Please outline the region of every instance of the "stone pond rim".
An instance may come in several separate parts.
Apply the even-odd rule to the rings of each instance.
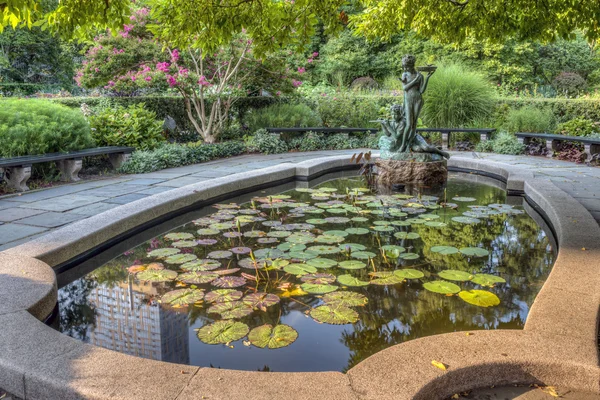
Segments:
[[[49,269],[139,225],[172,211],[236,190],[288,178],[306,176],[351,164],[347,156],[311,160],[294,165],[284,164],[179,188],[124,205],[66,227],[27,243],[0,253],[0,305],[0,386],[17,396],[27,399],[137,399],[158,398],[191,399],[201,396],[216,399],[274,399],[292,391],[297,399],[441,399],[458,392],[474,388],[501,384],[538,383],[600,393],[600,372],[597,348],[597,327],[600,302],[600,242],[600,228],[589,213],[580,203],[557,187],[548,178],[536,177],[525,169],[501,163],[455,157],[448,161],[448,168],[501,177],[510,192],[520,191],[545,212],[555,231],[560,248],[553,270],[535,300],[523,330],[478,331],[469,336],[462,332],[431,336],[409,341],[376,353],[347,372],[291,373],[265,373],[201,368],[143,359],[88,345],[61,334],[42,323],[40,319],[56,295],[55,275],[47,273]],[[445,372],[430,364],[434,360],[447,364]],[[16,281],[19,285],[21,296],[9,288]]]

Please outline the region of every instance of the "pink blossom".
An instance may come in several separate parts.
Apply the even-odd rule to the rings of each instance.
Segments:
[[[300,74],[302,74],[307,70],[303,67],[298,67],[297,72]]]
[[[152,79],[152,77],[150,76],[146,76],[144,79],[145,81],[150,82]]]
[[[136,76],[133,75],[130,77],[133,82],[137,81],[136,80]]]
[[[313,61],[312,57],[311,59],[310,57],[307,61],[308,63],[312,63]]]
[[[292,80],[292,83],[293,87],[297,88],[297,87],[301,86],[303,82],[301,81],[296,80]]]
[[[276,96],[281,96],[282,94],[282,92],[281,91],[277,91],[276,94]]]
[[[175,78],[171,75],[167,75],[167,81],[170,87],[173,87],[177,85],[177,82]]]
[[[168,72],[170,64],[166,62],[162,62],[164,63],[157,63],[156,65],[156,69],[163,72]]]
[[[201,86],[211,86],[210,82],[207,81],[205,76],[203,75],[201,75],[197,83]]]
[[[174,49],[171,54],[171,62],[174,63],[178,61],[180,56],[179,53],[180,52],[176,49]]]
[[[313,52],[312,55],[313,58],[315,58],[319,56],[319,53],[317,52]]]

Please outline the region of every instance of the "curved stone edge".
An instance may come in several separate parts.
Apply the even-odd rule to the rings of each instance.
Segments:
[[[200,389],[214,398],[247,399],[274,397],[292,387],[304,390],[297,398],[431,399],[442,398],[458,391],[494,384],[540,382],[600,393],[600,376],[596,343],[596,330],[599,306],[597,269],[599,245],[589,238],[600,237],[600,229],[591,216],[580,204],[546,179],[536,178],[529,172],[501,163],[453,157],[449,165],[499,175],[507,181],[507,188],[522,190],[545,211],[555,229],[561,248],[553,270],[533,305],[524,331],[476,331],[471,335],[461,332],[417,339],[384,350],[361,362],[347,373],[281,373],[265,374],[243,371],[214,370],[142,359],[88,345],[54,331],[38,320],[48,307],[40,305],[56,297],[55,277],[48,273],[48,265],[32,258],[38,258],[54,266],[144,221],[230,191],[296,176],[308,176],[351,164],[347,155],[313,160],[291,166],[281,165],[175,189],[126,205],[72,225],[0,254],[6,261],[2,271],[17,271],[20,266],[29,263],[32,269],[23,279],[22,290],[31,292],[31,297],[20,302],[10,302],[0,315],[0,387],[26,399],[59,398],[194,398]],[[444,372],[430,365],[433,359],[445,363],[449,369]],[[4,291],[8,280],[0,279],[0,294]],[[37,277],[29,280],[30,273]]]

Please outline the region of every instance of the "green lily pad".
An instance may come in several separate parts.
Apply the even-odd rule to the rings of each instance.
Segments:
[[[404,260],[414,260],[419,258],[419,254],[413,253],[401,253],[399,257]]]
[[[431,220],[439,219],[440,217],[439,215],[435,214],[420,214],[419,217],[420,218],[430,221]]]
[[[180,268],[182,270],[191,272],[194,271],[210,271],[221,267],[221,262],[214,260],[202,259],[204,260],[195,260],[181,265]]]
[[[288,257],[292,259],[304,260],[308,260],[313,259],[318,257],[319,256],[315,253],[308,251],[305,251],[301,252],[289,252]]]
[[[230,251],[212,251],[214,252],[210,252],[207,256],[208,258],[219,259],[229,258],[234,254]]]
[[[409,226],[412,224],[408,221],[392,221],[392,223],[391,224],[395,226]]]
[[[344,243],[346,244],[341,244],[338,246],[342,251],[346,251],[350,250],[354,252],[355,251],[361,251],[366,250],[367,247],[361,244],[349,243]]]
[[[212,306],[208,308],[207,313],[213,313],[220,314],[223,319],[230,319],[241,318],[251,314],[253,312],[253,308],[246,304],[241,301],[232,301],[226,302],[216,303]]]
[[[333,307],[335,306],[322,305],[311,310],[310,315],[312,318],[318,322],[337,325],[348,324],[357,322],[359,318],[358,313],[350,308],[341,306]]]
[[[188,262],[196,260],[198,258],[196,255],[192,254],[176,254],[165,258],[165,262],[169,263],[170,264],[184,264]]]
[[[198,330],[197,335],[198,339],[204,343],[209,344],[223,344],[239,340],[246,336],[249,331],[249,327],[244,323],[228,320],[223,321],[218,321],[212,324],[204,326]]]
[[[248,335],[248,339],[252,345],[261,348],[277,349],[288,346],[296,340],[298,336],[298,332],[288,325],[279,324],[274,327],[270,324],[266,324],[252,329]]]
[[[420,238],[420,236],[418,233],[412,232],[406,232],[402,231],[404,232],[396,232],[394,235],[395,238],[400,239],[406,239],[411,240]]]
[[[434,246],[429,250],[434,253],[438,253],[443,255],[447,255],[456,254],[460,251],[456,248],[451,246]]]
[[[364,228],[349,228],[345,231],[349,234],[360,235],[364,235],[369,233],[370,232],[368,229]]]
[[[251,293],[245,296],[242,300],[243,303],[250,306],[255,309],[258,309],[264,311],[269,307],[273,305],[278,304],[280,300],[277,295],[266,293],[258,292],[256,293]]]
[[[184,232],[180,233],[169,233],[163,237],[167,240],[173,241],[188,240],[195,238],[192,234]]]
[[[335,282],[336,278],[334,275],[326,273],[311,273],[313,274],[308,274],[303,276],[300,278],[302,282],[313,284],[329,284]]]
[[[287,251],[289,250],[290,252],[301,251],[305,250],[307,248],[306,245],[302,244],[284,243],[283,243],[279,245],[278,244],[277,249],[283,251]]]
[[[482,257],[487,256],[489,255],[489,251],[485,249],[477,247],[467,247],[465,248],[461,248],[460,251],[463,254],[467,256]]]
[[[429,291],[442,294],[455,294],[460,292],[460,287],[457,285],[450,282],[444,281],[430,281],[432,282],[427,282],[423,284],[424,288]]]
[[[217,287],[228,288],[233,288],[237,287],[242,286],[246,283],[246,279],[242,277],[230,276],[224,276],[218,278],[211,282],[213,283],[211,284]]]
[[[141,281],[156,282],[162,282],[171,281],[175,279],[178,275],[176,271],[165,269],[160,270],[150,269],[146,269],[146,270],[139,272],[135,275],[136,279]]]
[[[464,202],[471,202],[476,201],[476,198],[470,197],[465,197],[460,196],[452,198],[453,201]]]
[[[373,258],[377,256],[375,253],[366,251],[361,251],[359,252],[354,252],[350,255],[354,258],[366,260]]]
[[[283,257],[284,256],[284,252],[280,250],[267,248],[268,249],[261,249],[254,251],[254,256],[258,259],[272,259],[272,260]]]
[[[285,239],[286,242],[294,244],[304,244],[313,243],[316,239],[310,235],[309,235],[292,234],[292,235],[286,238]]]
[[[182,241],[177,241],[172,243],[172,246],[176,248],[189,248],[193,247],[198,246],[198,242],[193,240],[180,240]]]
[[[367,281],[363,281],[349,274],[343,274],[345,275],[340,275],[337,277],[337,281],[341,284],[345,286],[354,287],[358,287],[367,286],[371,283]]]
[[[313,294],[323,294],[327,293],[332,292],[338,289],[338,286],[326,284],[320,284],[304,283],[300,286],[305,292]]]
[[[325,224],[328,222],[324,219],[319,219],[313,218],[315,219],[310,219],[306,220],[306,224],[307,223],[315,225],[320,225]]]
[[[414,269],[399,269],[394,271],[394,274],[399,277],[405,279],[419,279],[424,277],[424,273],[418,270]]]
[[[319,243],[330,244],[337,244],[343,242],[345,238],[340,236],[332,235],[322,235],[315,238],[315,242]]]
[[[364,217],[353,217],[351,220],[355,222],[368,222],[369,220],[368,218]]]
[[[175,255],[181,252],[181,250],[180,249],[172,248],[164,248],[162,249],[156,249],[149,252],[147,253],[148,257],[158,258],[162,258],[170,256]]]
[[[324,232],[323,235],[328,236],[336,236],[345,237],[349,235],[349,233],[345,231],[339,230],[330,230]]]
[[[243,296],[243,292],[232,289],[217,289],[212,291],[205,294],[204,298],[206,302],[213,303],[231,302],[232,301],[238,300]]]
[[[482,221],[479,219],[470,217],[462,216],[456,216],[458,217],[453,217],[452,220],[456,222],[468,224],[474,224],[479,223]]]
[[[216,229],[204,228],[203,229],[199,229],[197,232],[197,234],[203,236],[207,236],[216,235],[220,233],[220,231]]]
[[[271,231],[268,233],[267,234],[268,237],[279,238],[284,238],[289,237],[292,233],[288,231],[283,230],[281,231]]]
[[[466,302],[477,306],[484,307],[496,306],[500,304],[500,299],[493,293],[488,291],[482,290],[469,290],[467,291],[460,291],[458,294],[460,298]]]
[[[330,259],[324,258],[315,258],[310,260],[309,260],[305,263],[310,266],[321,269],[325,269],[334,267],[338,265],[338,262]]]
[[[366,296],[362,294],[354,292],[348,291],[340,291],[329,293],[324,295],[322,299],[328,306],[335,307],[339,306],[350,307],[363,306],[367,304],[368,300]]]
[[[168,292],[161,297],[161,303],[165,304],[169,304],[173,306],[186,306],[200,301],[204,298],[204,294],[203,290],[195,289],[179,289]]]
[[[283,268],[285,272],[293,275],[300,276],[317,272],[317,268],[311,265],[294,263],[286,266]]]
[[[476,274],[474,278],[471,280],[472,282],[482,286],[492,287],[497,283],[504,283],[507,281],[506,280],[498,276],[487,274]]]
[[[368,265],[367,264],[363,262],[354,260],[349,260],[347,261],[343,261],[338,264],[340,268],[348,270],[355,270],[364,268]]]
[[[177,277],[178,280],[190,284],[203,284],[211,282],[219,277],[219,275],[212,272],[207,272],[200,271],[196,272],[188,272],[181,274]]]
[[[447,226],[447,224],[443,222],[435,221],[428,221],[423,224],[426,226],[431,227],[435,227],[440,228],[438,227],[443,227]]]
[[[378,225],[380,226],[375,226],[371,229],[374,231],[379,232],[391,232],[395,231],[395,228],[391,226],[384,225]]]
[[[235,224],[231,222],[222,222],[220,223],[216,223],[209,225],[209,227],[210,229],[219,230],[219,231],[231,229],[235,227]]]
[[[393,272],[389,271],[383,271],[379,272],[373,273],[370,275],[375,278],[370,281],[371,284],[378,285],[393,285],[398,284],[403,282],[404,278],[397,275]]]
[[[474,276],[474,275],[464,271],[456,270],[446,270],[444,271],[440,271],[438,274],[441,278],[454,281],[467,281],[471,280]]]
[[[336,254],[340,252],[341,251],[338,246],[334,246],[321,245],[317,246],[311,246],[306,250],[319,255],[322,254]]]

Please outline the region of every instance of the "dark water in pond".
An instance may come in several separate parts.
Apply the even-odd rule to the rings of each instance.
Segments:
[[[487,329],[522,329],[535,297],[550,272],[555,258],[548,236],[520,206],[505,205],[506,193],[497,187],[451,178],[444,190],[415,197],[406,194],[376,195],[365,190],[363,180],[356,178],[328,181],[311,190],[289,191],[281,197],[259,198],[248,204],[216,206],[213,213],[170,231],[181,235],[161,235],[129,251],[59,290],[60,331],[87,342],[133,355],[176,363],[234,369],[270,371],[345,371],[376,352],[411,339],[448,332]],[[267,323],[277,327],[272,335]],[[446,200],[450,207],[439,206]]]

